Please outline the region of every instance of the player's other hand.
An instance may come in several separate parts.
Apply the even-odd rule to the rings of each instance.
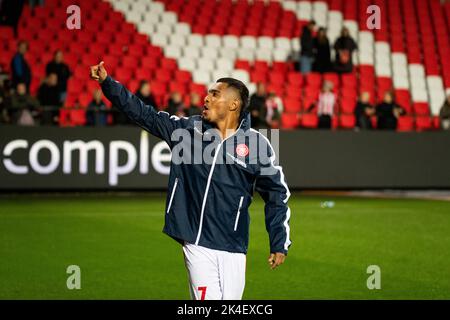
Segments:
[[[100,84],[106,79],[107,75],[106,69],[104,67],[104,62],[102,61],[97,65],[91,66],[90,69],[90,75],[91,79],[98,81]]]
[[[270,267],[272,270],[284,263],[286,257],[285,254],[281,253],[271,253],[268,260]]]

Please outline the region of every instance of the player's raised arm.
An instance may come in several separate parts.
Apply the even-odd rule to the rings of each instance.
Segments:
[[[266,142],[259,146],[268,149],[270,160],[262,169],[256,181],[256,190],[261,196],[265,202],[265,219],[266,229],[269,234],[270,248],[269,265],[273,269],[285,262],[284,261],[291,243],[290,238],[290,228],[289,224],[290,216],[290,209],[288,206],[288,200],[290,196],[290,192],[285,180],[282,168],[274,164],[275,158],[275,153],[268,140],[262,139]]]
[[[109,76],[108,75],[103,61],[96,65],[90,67],[90,75],[92,79],[98,81],[106,98],[111,101],[111,103],[125,113],[128,117],[150,133],[166,141],[171,147],[171,135],[174,130],[182,126],[185,120],[175,116],[171,116],[166,112],[157,112],[153,106],[146,105],[136,96],[129,91],[121,84]]]

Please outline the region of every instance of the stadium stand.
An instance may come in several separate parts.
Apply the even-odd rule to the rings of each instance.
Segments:
[[[313,128],[317,126],[317,115],[306,110],[316,99],[324,80],[332,81],[338,97],[338,108],[333,120],[333,128],[352,129],[356,123],[352,116],[357,97],[361,91],[371,92],[372,104],[380,101],[385,91],[394,88],[397,102],[407,111],[399,120],[398,131],[425,130],[436,129],[440,125],[437,116],[446,94],[450,93],[450,3],[443,4],[438,0],[383,0],[267,1],[143,0],[45,0],[45,6],[36,8],[33,13],[26,5],[19,24],[19,39],[15,39],[11,28],[1,27],[2,53],[0,60],[3,69],[8,71],[10,60],[20,39],[28,40],[30,50],[27,57],[31,64],[33,72],[31,91],[34,95],[45,73],[45,64],[50,60],[54,50],[61,47],[65,53],[65,59],[74,73],[68,84],[67,109],[76,106],[86,107],[95,85],[88,78],[88,67],[103,58],[110,74],[134,91],[141,79],[151,79],[152,89],[158,103],[164,106],[171,91],[180,91],[188,105],[189,92],[195,91],[204,96],[207,85],[219,77],[230,76],[238,78],[247,83],[251,92],[255,91],[257,81],[265,83],[269,89],[283,98],[285,109],[281,119],[283,128],[290,129],[298,127]],[[331,44],[336,40],[342,27],[346,26],[360,49],[354,53],[355,68],[353,73],[340,75],[333,73],[303,75],[294,69],[294,60],[298,57],[300,48],[299,39],[301,28],[313,18],[319,26],[326,27]],[[66,30],[66,7],[78,3],[82,13],[82,30]],[[381,8],[381,29],[369,30],[367,26],[367,7],[373,3]],[[78,110],[74,113],[75,123],[83,123]],[[99,19],[106,22],[98,25]],[[60,125],[71,125],[70,121]]]

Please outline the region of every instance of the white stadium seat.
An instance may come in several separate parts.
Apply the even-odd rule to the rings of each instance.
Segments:
[[[216,60],[217,69],[220,70],[230,72],[233,70],[234,66],[233,62],[231,60],[223,58],[220,58]]]
[[[278,37],[276,38],[275,39],[275,46],[278,50],[279,49],[291,50],[291,42],[289,38],[282,37]]]
[[[257,42],[255,37],[251,36],[242,36],[240,39],[242,48],[244,48],[255,49],[257,46]]]
[[[238,37],[231,35],[227,35],[223,37],[223,43],[224,47],[229,48],[238,48],[239,46],[239,41]]]
[[[157,25],[156,26],[156,33],[161,34],[167,35],[168,36],[172,34],[173,33],[172,26],[168,24],[164,24],[162,23]]]
[[[185,36],[189,35],[191,33],[191,29],[189,25],[190,24],[184,23],[177,23],[175,26],[174,30],[175,34]]]
[[[166,35],[157,33],[152,34],[154,35],[150,35],[150,40],[153,45],[164,47],[164,46],[168,45],[168,38]]]
[[[215,68],[215,64],[213,59],[201,58],[199,57],[197,60],[198,69],[200,70],[213,71]]]
[[[250,78],[248,72],[244,70],[234,70],[231,75],[233,77],[243,82],[244,84],[248,84],[250,82]]]
[[[173,12],[166,12],[168,11],[161,13],[161,22],[164,24],[168,25],[172,25],[176,23],[177,21],[177,17],[175,13]]]
[[[148,12],[144,12],[143,15],[143,20],[144,24],[151,23],[155,24],[159,24],[160,22],[160,12],[150,11]]]
[[[237,55],[237,50],[235,50],[228,48],[219,48],[218,50],[219,56],[230,60],[233,61],[236,59]]]
[[[218,50],[218,48],[211,47],[205,46],[200,49],[201,51],[201,55],[203,58],[212,59],[217,59],[219,55]]]
[[[256,51],[255,59],[264,61],[271,62],[273,58],[272,55],[272,50],[268,49],[260,49]]]
[[[221,37],[216,35],[207,35],[205,38],[206,43],[205,44],[206,46],[211,47],[218,48],[222,46],[222,44]]]
[[[200,48],[191,46],[187,46],[183,48],[183,56],[189,58],[196,58],[200,56]]]
[[[283,62],[288,60],[290,54],[290,50],[281,49],[277,49],[273,51],[273,60],[279,62]]]
[[[211,80],[211,76],[209,71],[200,70],[196,70],[194,71],[193,72],[193,80],[196,84],[197,83],[208,85],[212,82]]]
[[[188,36],[188,45],[193,46],[200,47],[204,46],[203,37],[200,35],[196,34],[192,34]]]
[[[164,54],[169,58],[171,58],[178,59],[182,57],[182,52],[181,47],[177,46],[170,45],[165,47],[164,48]]]
[[[262,49],[273,49],[274,47],[274,42],[273,38],[265,36],[261,36],[263,37],[259,37],[257,41],[258,47]]]
[[[254,51],[246,48],[242,48],[238,49],[238,59],[243,60],[249,61],[253,61],[255,56],[254,53]]]

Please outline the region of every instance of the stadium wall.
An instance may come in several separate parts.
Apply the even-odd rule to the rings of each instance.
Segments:
[[[79,190],[142,190],[165,189],[167,182],[170,160],[170,151],[165,143],[134,127],[78,128],[32,127],[28,128],[9,126],[1,126],[0,131],[0,191]],[[348,131],[332,132],[316,131],[281,131],[279,135],[279,155],[289,186],[293,189],[375,189],[382,188],[405,189],[450,188],[450,135],[445,132],[402,133],[392,132],[358,132]]]

